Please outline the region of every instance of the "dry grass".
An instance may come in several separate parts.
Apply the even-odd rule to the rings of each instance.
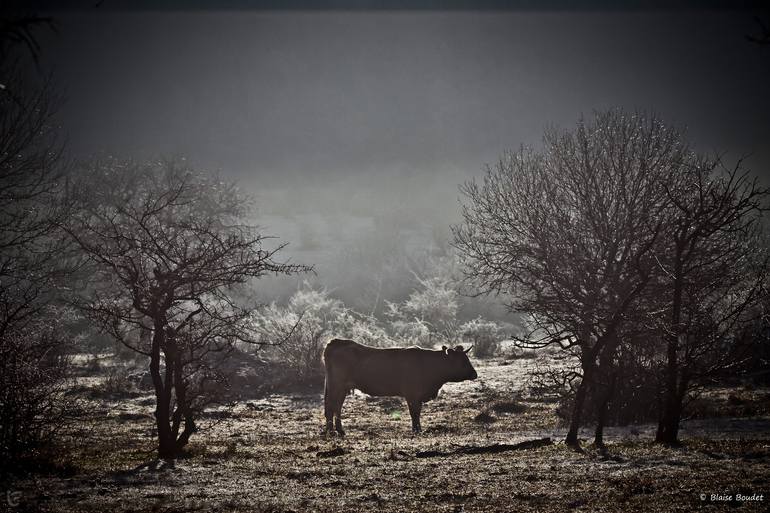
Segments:
[[[73,475],[29,478],[12,485],[19,503],[15,511],[81,511],[85,512],[174,511],[332,511],[336,512],[491,511],[721,511],[731,509],[728,504],[701,500],[701,494],[766,493],[770,487],[770,419],[723,420],[712,428],[707,422],[684,427],[685,444],[680,448],[665,448],[649,442],[651,425],[608,431],[608,455],[590,448],[579,454],[559,442],[564,432],[554,412],[554,405],[520,397],[525,372],[518,362],[506,366],[493,361],[477,365],[482,381],[447,385],[438,399],[426,405],[423,416],[424,434],[413,436],[404,402],[369,398],[356,394],[346,399],[347,438],[321,437],[321,396],[274,396],[237,404],[230,415],[216,414],[203,422],[209,427],[194,436],[183,457],[173,462],[153,461],[152,402],[146,397],[94,402],[93,421],[71,440],[69,457],[76,470]],[[510,443],[550,436],[556,443],[539,448],[486,454],[462,454],[462,447]],[[770,501],[767,496],[763,502],[742,503],[739,511],[765,511]],[[496,422],[474,422],[481,412],[494,412]],[[415,457],[428,452],[450,454],[442,457]]]

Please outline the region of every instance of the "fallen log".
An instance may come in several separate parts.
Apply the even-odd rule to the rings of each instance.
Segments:
[[[347,452],[346,450],[340,447],[336,447],[330,450],[317,452],[317,457],[323,458],[327,458],[340,456],[346,454]]]
[[[444,457],[454,455],[470,454],[473,455],[477,454],[498,453],[510,451],[533,449],[553,444],[549,436],[545,438],[525,441],[515,444],[504,444],[500,443],[484,446],[469,446],[461,447],[453,451],[446,452],[434,450],[424,451],[420,451],[416,453],[415,457],[419,458]]]

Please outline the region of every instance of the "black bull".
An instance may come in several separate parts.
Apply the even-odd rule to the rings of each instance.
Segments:
[[[420,418],[422,404],[436,397],[440,389],[445,383],[477,379],[477,374],[467,356],[468,351],[459,346],[453,349],[444,348],[434,351],[414,347],[381,349],[365,346],[349,340],[333,339],[326,345],[323,357],[326,373],[324,403],[327,433],[336,430],[340,435],[344,435],[341,420],[341,410],[345,397],[350,390],[357,389],[371,396],[399,396],[405,398],[408,405],[414,433],[421,431]]]

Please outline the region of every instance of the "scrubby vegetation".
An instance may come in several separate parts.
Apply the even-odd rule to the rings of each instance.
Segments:
[[[500,342],[503,337],[502,331],[500,327],[497,323],[480,318],[476,318],[463,324],[459,328],[463,341],[473,346],[473,355],[479,358],[488,358],[498,354],[500,347]]]
[[[314,289],[306,283],[290,297],[285,306],[273,303],[254,312],[253,321],[260,336],[259,354],[270,363],[270,379],[274,381],[274,390],[287,390],[298,388],[319,390],[323,382],[322,352],[326,343],[333,338],[349,339],[375,347],[390,347],[414,345],[427,348],[466,342],[478,345],[475,356],[490,357],[498,353],[503,333],[498,323],[477,318],[458,327],[457,314],[459,295],[451,283],[429,280],[403,303],[389,303],[384,319],[365,315],[345,306],[341,300],[335,298],[326,290]]]

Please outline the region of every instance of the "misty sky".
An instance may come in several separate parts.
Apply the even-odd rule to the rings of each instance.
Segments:
[[[447,223],[458,219],[457,183],[474,175],[506,149],[538,144],[544,129],[550,125],[571,128],[581,114],[613,106],[654,110],[670,123],[686,128],[697,149],[726,152],[728,160],[751,153],[748,163],[759,175],[770,176],[770,49],[748,43],[743,35],[760,31],[751,11],[646,10],[514,11],[303,11],[215,10],[135,12],[100,9],[54,12],[59,33],[45,37],[44,59],[68,97],[61,117],[71,152],[79,156],[109,152],[138,158],[182,154],[199,168],[220,170],[260,196],[269,213],[275,202],[303,209],[345,207],[358,197],[356,208],[412,210]]]

